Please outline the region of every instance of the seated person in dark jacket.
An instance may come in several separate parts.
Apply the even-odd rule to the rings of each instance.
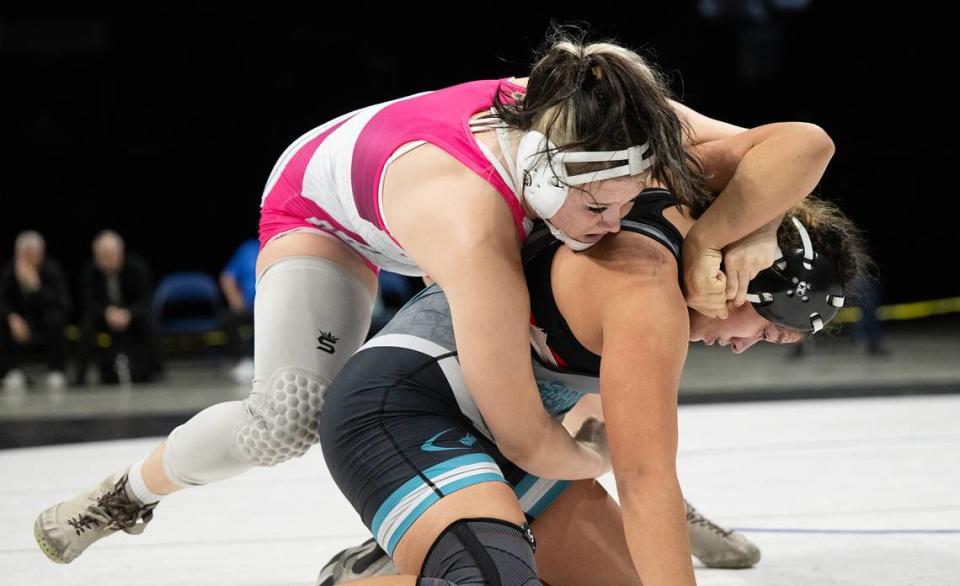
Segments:
[[[160,376],[162,369],[158,335],[151,311],[152,295],[152,281],[148,264],[138,256],[126,253],[123,239],[115,231],[103,230],[93,240],[93,259],[84,268],[81,280],[81,295],[83,306],[80,364],[77,383],[85,384],[87,365],[99,346],[107,346],[100,351],[97,360],[101,381],[105,383],[128,382],[143,382],[155,380]]]
[[[15,242],[15,253],[13,261],[6,264],[0,273],[0,373],[5,391],[23,391],[28,381],[18,366],[23,362],[25,350],[40,348],[45,353],[49,371],[46,381],[48,389],[59,390],[65,386],[65,351],[66,347],[65,328],[70,306],[69,292],[62,270],[56,262],[45,257],[45,241],[39,233],[31,230],[20,233]]]

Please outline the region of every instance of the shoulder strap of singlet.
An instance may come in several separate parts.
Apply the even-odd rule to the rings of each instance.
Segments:
[[[663,216],[663,210],[668,207],[678,205],[678,200],[670,191],[660,188],[650,188],[641,192],[630,211],[621,221],[621,229],[645,235],[656,241],[668,249],[679,262],[683,243],[683,236],[676,227]]]
[[[551,285],[551,265],[556,252],[562,244],[554,238],[547,229],[545,236],[553,242],[544,243],[541,239],[532,243],[538,251],[526,257],[524,267],[530,297],[531,309],[534,325],[544,331],[548,347],[559,357],[564,367],[577,372],[599,374],[600,357],[585,348],[575,337],[558,309]],[[535,230],[534,234],[543,234]]]
[[[595,375],[599,373],[600,357],[583,347],[573,334],[558,308],[552,291],[550,275],[553,257],[562,244],[553,237],[545,225],[540,224],[532,232],[523,249],[524,268],[531,300],[531,309],[535,324],[546,333],[548,345],[572,371]],[[649,188],[639,194],[630,211],[621,221],[621,229],[645,235],[669,249],[679,264],[683,240],[681,233],[663,217],[663,210],[672,205],[677,205],[678,201],[672,193],[662,188]]]

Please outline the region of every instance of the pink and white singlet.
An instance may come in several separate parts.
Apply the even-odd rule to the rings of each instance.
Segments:
[[[489,110],[498,91],[506,103],[516,91],[521,93],[526,89],[506,79],[469,82],[363,108],[339,117],[312,130],[295,141],[278,160],[267,182],[261,204],[260,237],[261,247],[277,236],[294,231],[310,231],[336,237],[357,252],[374,272],[380,268],[401,274],[419,276],[423,273],[391,236],[381,213],[382,183],[387,167],[392,161],[415,147],[428,143],[441,148],[494,186],[510,208],[521,241],[529,232],[531,222],[525,221],[523,211],[509,175],[501,166],[492,152],[477,141],[471,129],[470,117]]]

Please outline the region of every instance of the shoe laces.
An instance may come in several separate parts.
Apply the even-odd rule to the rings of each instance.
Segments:
[[[128,476],[124,474],[117,482],[112,489],[96,499],[95,504],[88,506],[86,510],[66,522],[75,530],[78,535],[93,527],[125,531],[132,534],[141,534],[147,523],[151,520],[156,503],[145,505],[132,501],[126,493],[125,486]],[[137,525],[137,521],[142,519],[143,523]]]
[[[702,526],[718,534],[723,537],[729,536],[732,532],[732,530],[727,530],[719,526],[701,514],[694,507],[688,503],[686,503],[686,517],[687,523]]]
[[[80,535],[88,529],[100,526],[101,522],[100,520],[88,514],[80,514],[73,518],[67,520],[67,524],[74,528],[77,535]]]

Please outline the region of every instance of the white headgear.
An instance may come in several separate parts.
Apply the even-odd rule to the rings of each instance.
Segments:
[[[653,154],[644,159],[644,155],[649,149],[648,143],[632,146],[625,150],[585,152],[556,151],[556,147],[541,132],[529,131],[523,135],[518,148],[517,168],[522,177],[524,198],[532,210],[544,221],[553,217],[566,201],[569,187],[612,178],[642,174],[654,164]],[[621,165],[602,170],[574,175],[567,175],[565,163],[611,162],[624,161]]]

